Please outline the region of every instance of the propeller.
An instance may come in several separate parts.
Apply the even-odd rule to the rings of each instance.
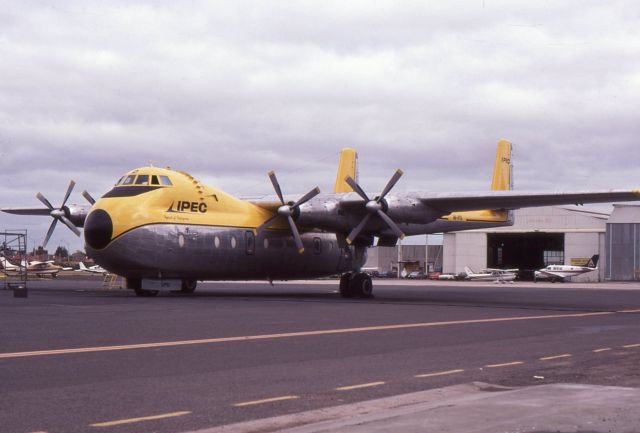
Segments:
[[[90,193],[85,190],[80,194],[92,205],[94,205],[96,201],[95,200],[90,194]]]
[[[285,203],[281,189],[275,174],[272,170],[268,174],[275,191],[281,203],[281,205],[274,216],[270,218],[257,228],[258,233],[259,232],[273,225],[278,219],[283,218],[287,220],[289,226],[299,254],[304,252],[304,247],[300,235],[293,218],[301,205],[305,203],[320,193],[320,189],[316,187],[307,193],[295,202],[291,202]]]
[[[73,232],[78,236],[80,236],[80,231],[75,226],[67,217],[67,213],[65,210],[65,205],[76,183],[72,179],[70,182],[63,201],[59,208],[55,208],[39,191],[36,196],[49,210],[49,214],[53,219],[53,220],[48,230],[44,240],[43,247],[47,247],[46,246],[55,228],[58,221],[60,221],[68,227]]]
[[[381,194],[373,199],[370,199],[364,191],[352,177],[348,176],[344,179],[351,187],[365,202],[365,208],[367,212],[361,221],[350,233],[347,238],[347,242],[351,244],[365,227],[372,216],[376,215],[386,223],[386,224],[394,233],[400,239],[404,238],[404,234],[394,221],[385,213],[386,203],[384,200],[385,197],[395,185],[403,174],[402,170],[398,168],[386,185]]]

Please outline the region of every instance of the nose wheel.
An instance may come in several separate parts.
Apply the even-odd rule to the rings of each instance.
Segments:
[[[373,287],[371,277],[367,274],[363,272],[358,272],[356,273],[346,273],[341,276],[339,288],[340,295],[344,298],[351,298],[355,297],[360,298],[368,298],[372,297]]]

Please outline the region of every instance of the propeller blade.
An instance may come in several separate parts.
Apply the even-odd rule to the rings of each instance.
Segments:
[[[46,234],[43,244],[43,249],[47,245],[53,232],[55,228],[57,223],[57,219],[54,218]]]
[[[91,205],[95,204],[95,200],[85,189],[82,193],[82,195]]]
[[[39,192],[38,192],[36,196],[50,211],[54,210],[54,208],[48,200]]]
[[[68,228],[78,236],[82,235],[81,234],[81,233],[75,225],[69,220],[64,216],[60,216],[59,218],[61,222],[65,224]]]
[[[59,207],[62,208],[65,206],[65,205],[75,185],[75,181],[71,180],[70,182],[63,201],[61,206]]]
[[[279,216],[278,213],[267,220],[262,224],[258,227],[256,229],[257,232],[259,233],[263,231],[265,229],[273,225]]]
[[[371,213],[367,213],[360,223],[352,230],[346,240],[348,244],[352,244],[353,242],[364,228],[368,222],[372,214]]]
[[[388,226],[394,233],[398,238],[403,239],[405,235],[392,219],[381,210],[378,210],[377,213],[380,218],[383,219]]]
[[[403,171],[399,169],[398,168],[383,190],[379,197],[376,201],[379,203],[388,193],[395,185],[403,174]]]
[[[280,200],[283,205],[285,204],[282,192],[280,186],[278,182],[275,174],[274,171],[270,171],[268,174],[269,177],[276,192],[276,193]]]
[[[370,200],[367,195],[361,187],[356,183],[354,179],[353,179],[349,176],[345,177],[345,182],[361,197],[366,201],[370,201]]]
[[[301,205],[305,203],[320,193],[320,188],[316,187],[310,191],[297,201],[292,207],[293,208],[299,207]]]
[[[287,218],[297,249],[301,255],[304,251],[304,247],[300,235],[293,219],[290,215]]]

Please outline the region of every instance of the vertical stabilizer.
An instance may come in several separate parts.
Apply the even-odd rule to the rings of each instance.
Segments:
[[[334,192],[338,193],[351,192],[354,190],[343,180],[348,176],[349,176],[357,182],[357,154],[355,150],[350,148],[343,148],[340,154],[338,169],[334,188]]]
[[[502,138],[498,143],[494,168],[491,189],[495,191],[506,190],[511,190],[513,186],[512,179],[512,167],[511,160],[512,144],[508,141]]]

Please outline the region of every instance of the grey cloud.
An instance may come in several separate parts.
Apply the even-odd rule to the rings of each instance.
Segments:
[[[38,206],[33,196],[39,190],[56,203],[71,177],[95,195],[105,192],[124,171],[150,163],[187,170],[197,177],[236,194],[272,193],[265,171],[275,169],[286,191],[302,193],[318,183],[325,191],[332,188],[338,149],[347,145],[359,151],[362,184],[373,191],[380,189],[397,166],[407,172],[397,189],[482,190],[488,186],[496,141],[503,136],[515,142],[516,185],[521,189],[574,189],[637,186],[638,134],[637,107],[640,100],[640,37],[636,29],[639,10],[633,1],[520,2],[482,0],[442,2],[156,2],[73,2],[25,1],[0,11],[0,159],[0,206]]]

